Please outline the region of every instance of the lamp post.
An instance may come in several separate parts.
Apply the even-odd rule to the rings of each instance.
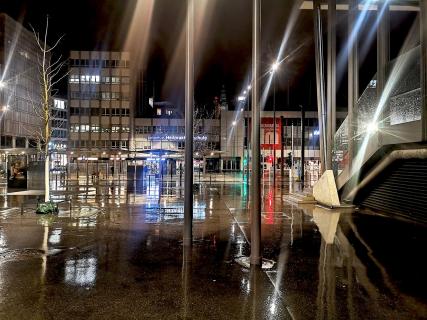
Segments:
[[[301,158],[300,156],[301,162],[301,175],[300,177],[301,181],[302,189],[304,189],[304,180],[305,156],[305,113],[304,108],[301,104],[300,106],[301,110]]]
[[[252,147],[251,151],[252,155],[252,159],[251,208],[251,248],[250,265],[261,265],[261,211],[260,168],[261,164],[260,153],[260,110],[259,91],[260,87],[259,82],[260,74],[259,69],[260,47],[260,29],[261,23],[260,0],[253,0],[252,33],[252,105],[252,132],[251,136],[252,142]]]
[[[244,116],[246,123],[245,133],[246,137],[246,163],[244,169],[244,171],[246,175],[246,183],[248,187],[249,185],[249,117]],[[245,109],[246,105],[246,109],[249,113],[250,107],[250,98],[251,94],[250,92],[252,88],[249,84],[246,89],[246,90],[243,91],[242,95],[238,96],[237,101],[240,102],[244,103],[244,105],[241,109],[242,113]],[[243,148],[245,147],[243,144]],[[249,193],[248,196],[249,198]]]
[[[184,214],[184,223],[183,242],[184,246],[192,246],[192,232],[193,210],[193,131],[194,87],[194,54],[193,50],[194,12],[194,4],[193,0],[187,0],[186,42],[186,72],[185,76],[186,80],[185,87],[185,163]]]
[[[250,147],[249,138],[249,117],[246,117],[247,121],[246,122],[246,183],[249,188],[249,145]],[[250,99],[251,95],[250,91],[251,89],[251,85],[249,85],[247,86],[248,94],[248,100],[247,105],[246,103],[248,114],[250,110]],[[249,198],[249,193],[247,193],[247,194]]]
[[[276,148],[275,150],[276,142],[276,105],[275,101],[276,89],[276,82],[275,75],[279,67],[279,62],[277,61],[272,64],[271,70],[272,74],[273,90],[273,149],[273,157],[272,161],[273,173],[273,185],[275,184],[276,172],[276,167],[275,169],[276,163]]]

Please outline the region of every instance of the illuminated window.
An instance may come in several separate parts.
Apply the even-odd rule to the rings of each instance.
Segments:
[[[80,125],[80,132],[89,132],[89,125]]]
[[[90,81],[90,76],[88,75],[81,75],[80,78],[80,82],[83,83],[89,83]]]
[[[65,109],[65,101],[56,99],[54,101],[54,107],[58,109]]]
[[[79,83],[79,75],[71,75],[70,78],[70,83]]]
[[[162,111],[159,107],[157,110],[157,114],[158,116],[162,115]]]
[[[100,81],[100,76],[98,75],[92,75],[90,78],[91,83],[99,83]]]

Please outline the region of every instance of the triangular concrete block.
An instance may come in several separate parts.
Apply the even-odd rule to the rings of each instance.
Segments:
[[[333,207],[340,206],[340,202],[339,199],[336,185],[334,175],[332,170],[326,170],[321,177],[315,184],[313,188],[313,195],[315,199],[318,203],[329,207]]]

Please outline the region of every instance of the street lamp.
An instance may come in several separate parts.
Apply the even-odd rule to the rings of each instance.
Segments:
[[[274,76],[277,71],[279,67],[279,63],[280,62],[276,61],[272,64],[271,68],[273,85],[273,149],[273,159],[272,163],[273,171],[273,184],[275,184],[276,170],[275,165],[276,167],[276,152],[275,148],[276,144],[276,105],[275,101],[276,89],[276,83],[275,78]]]
[[[273,63],[271,67],[271,72],[274,73],[278,70],[279,66],[279,61],[278,63],[277,61]]]
[[[366,130],[368,133],[368,134],[372,135],[378,131],[378,124],[376,122],[372,122],[368,124]]]

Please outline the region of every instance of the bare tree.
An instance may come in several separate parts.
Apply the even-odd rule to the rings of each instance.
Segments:
[[[52,54],[62,39],[62,35],[50,48],[47,44],[47,40],[49,25],[49,19],[47,16],[46,21],[46,25],[43,37],[42,39],[39,33],[32,28],[35,39],[39,50],[38,55],[38,64],[40,91],[40,102],[33,104],[33,108],[36,115],[41,121],[42,125],[40,129],[35,133],[35,137],[38,142],[40,150],[44,157],[45,165],[44,173],[45,195],[45,202],[50,201],[50,170],[49,143],[52,137],[52,120],[55,116],[52,108],[54,101],[53,99],[56,93],[55,86],[68,75],[68,72],[62,72],[66,62],[61,55],[52,62]]]
[[[204,158],[207,155],[213,151],[213,147],[210,141],[210,137],[212,134],[211,122],[206,120],[213,119],[214,114],[206,109],[205,106],[201,106],[194,109],[193,118],[193,136],[194,134],[193,143],[193,148],[194,152]]]

